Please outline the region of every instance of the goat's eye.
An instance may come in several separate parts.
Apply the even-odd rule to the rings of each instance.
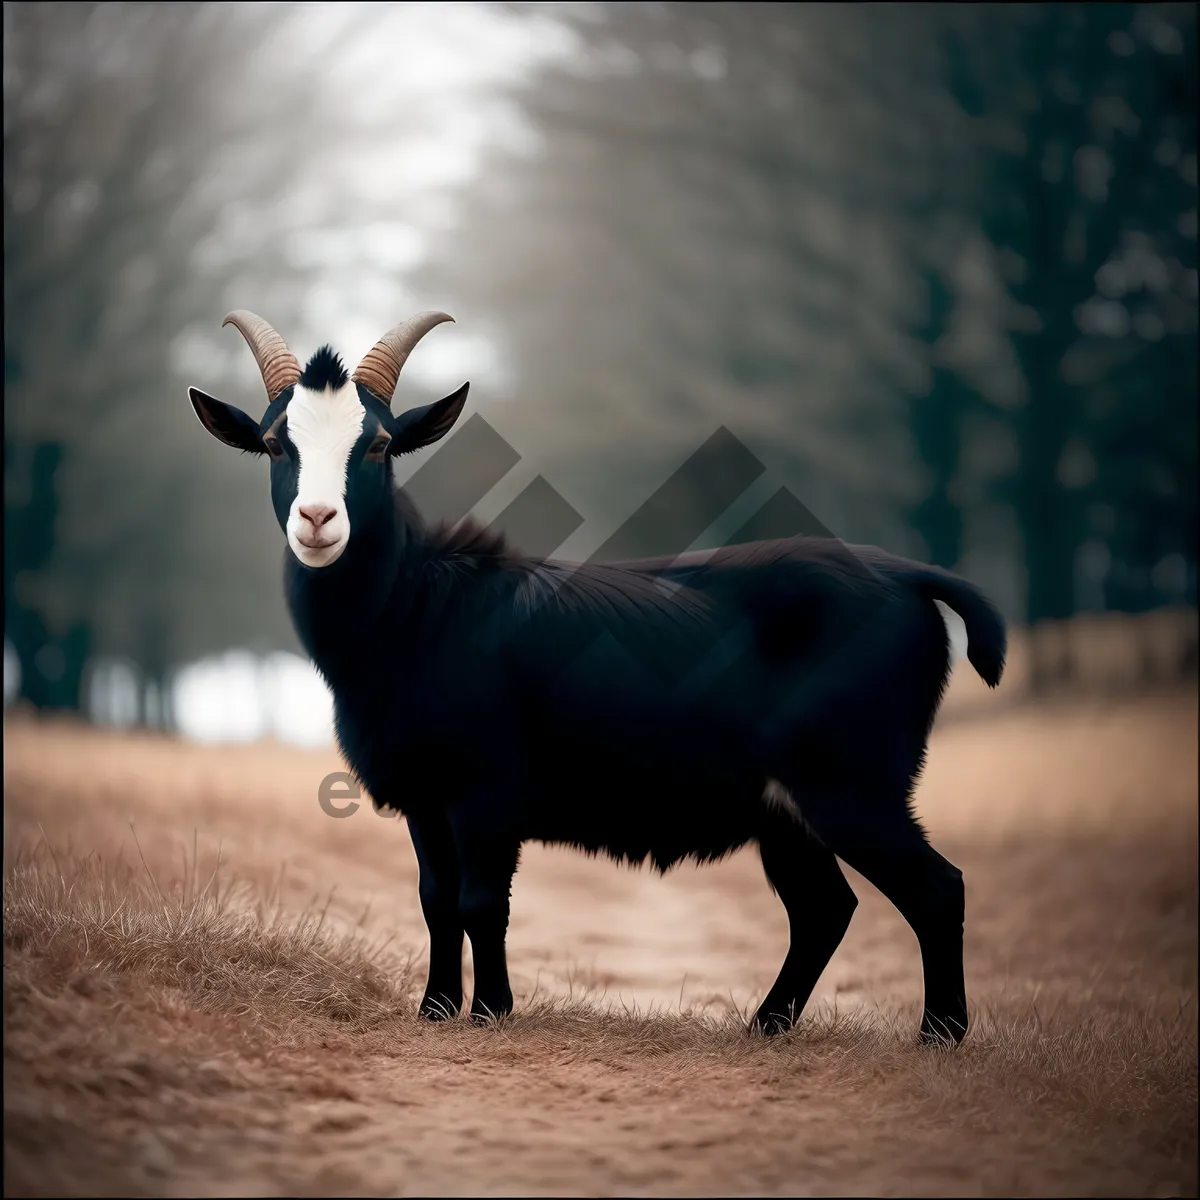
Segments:
[[[274,459],[282,457],[283,451],[279,441],[272,437],[264,439],[264,444],[270,456]]]
[[[369,447],[368,454],[372,456],[382,456],[386,454],[390,440],[387,436],[380,436],[375,439]]]

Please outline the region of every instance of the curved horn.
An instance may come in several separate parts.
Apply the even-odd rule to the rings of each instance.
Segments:
[[[447,314],[436,311],[423,312],[396,326],[381,338],[364,357],[352,375],[352,379],[363,386],[389,406],[397,384],[399,374],[408,356],[422,337],[438,324],[454,320]]]
[[[221,326],[232,324],[240,331],[253,353],[263,378],[269,401],[273,402],[285,389],[296,384],[301,375],[301,369],[297,359],[289,349],[281,336],[266,320],[247,310],[236,310],[227,314]]]

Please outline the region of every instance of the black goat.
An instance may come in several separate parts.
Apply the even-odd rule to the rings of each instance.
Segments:
[[[439,440],[462,413],[467,388],[431,406],[392,416],[388,403],[409,350],[444,314],[424,314],[386,335],[349,379],[332,351],[320,350],[303,372],[274,329],[251,313],[230,314],[256,354],[271,402],[261,423],[191,388],[192,404],[209,432],[239,449],[270,455],[273,504],[289,541],[285,592],[297,633],[334,694],[338,738],[348,762],[378,804],[405,812],[420,868],[420,897],[431,940],[429,980],[419,1011],[433,1018],[457,1013],[462,1003],[462,934],[471,940],[475,971],[474,1017],[505,1014],[513,1008],[505,955],[510,890],[521,843],[532,838],[666,869],[685,858],[713,861],[752,841],[789,915],[792,943],[778,978],[756,1014],[755,1025],[771,1033],[791,1025],[843,936],[857,903],[834,855],[863,873],[895,904],[918,936],[924,967],[923,1039],[961,1039],[967,1028],[962,952],[964,893],[961,873],[930,847],[910,809],[911,792],[949,671],[951,651],[939,601],[966,623],[969,661],[991,687],[999,682],[1006,647],[1003,621],[976,588],[944,571],[831,539],[794,538],[660,560],[581,566],[523,557],[474,524],[430,531],[393,479],[389,459]]]

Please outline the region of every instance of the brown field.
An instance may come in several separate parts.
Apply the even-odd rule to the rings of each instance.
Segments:
[[[918,1049],[919,961],[914,937],[878,892],[850,872],[862,904],[800,1027],[777,1041],[746,1035],[743,1019],[781,965],[787,924],[752,852],[662,878],[562,851],[527,847],[515,886],[510,956],[518,1012],[497,1026],[427,1025],[414,1017],[426,943],[417,903],[415,862],[403,821],[379,819],[367,803],[352,817],[333,821],[317,806],[317,786],[338,756],[273,747],[203,748],[149,736],[107,736],[70,725],[9,721],[5,731],[5,1189],[7,1195],[652,1194],[1195,1196],[1197,1188],[1197,778],[1194,695],[985,712],[938,728],[917,803],[936,845],[966,873],[969,1036],[957,1051]]]

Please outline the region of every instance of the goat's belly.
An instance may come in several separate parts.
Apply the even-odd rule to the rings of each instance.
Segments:
[[[655,780],[633,779],[609,772],[592,773],[585,778],[582,772],[573,779],[564,777],[553,786],[540,786],[528,800],[526,832],[529,839],[571,846],[589,853],[603,853],[621,861],[638,863],[648,860],[661,871],[685,859],[714,861],[746,844],[757,835],[762,811],[762,780],[701,780],[665,777]]]

